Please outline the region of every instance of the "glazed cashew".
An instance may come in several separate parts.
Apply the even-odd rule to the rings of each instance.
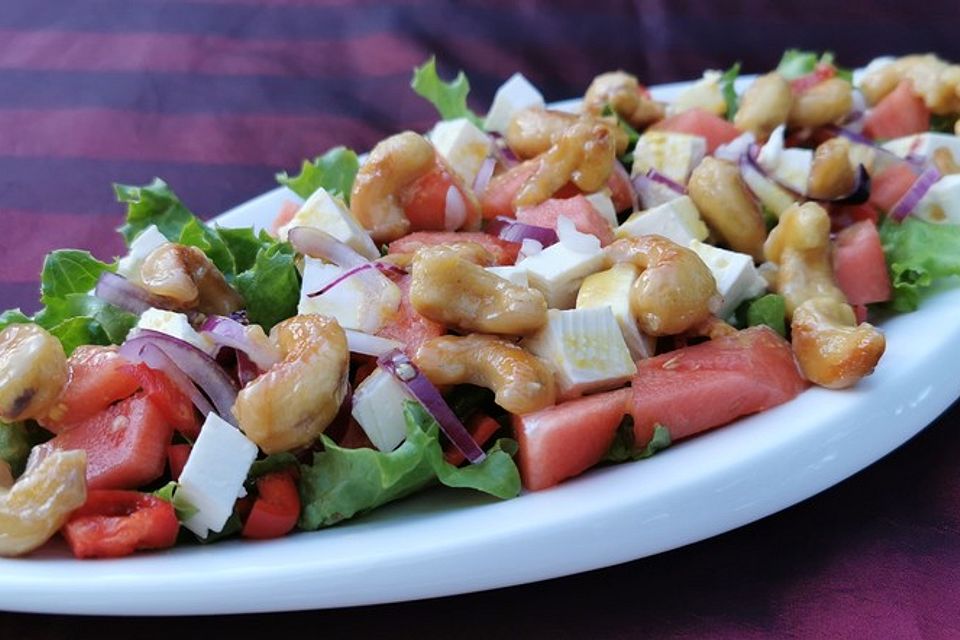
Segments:
[[[772,72],[756,78],[740,99],[740,104],[734,119],[734,124],[739,130],[752,133],[761,142],[766,140],[775,128],[785,123],[789,114],[793,98],[789,82],[778,73]]]
[[[475,331],[496,334],[523,335],[536,331],[547,322],[547,305],[543,294],[538,290],[514,284],[491,273],[445,248],[435,247],[418,250],[413,261],[409,298],[414,310],[426,318],[446,325],[463,332]]]
[[[86,499],[86,452],[81,450],[64,451],[44,448],[42,457],[32,454],[25,473],[8,489],[0,488],[0,556],[16,556],[28,553],[43,545],[63,526],[72,511],[82,506]]]
[[[312,443],[326,428],[335,417],[346,394],[349,357],[345,333],[335,320],[319,315],[298,315],[282,322],[271,329],[270,338],[280,351],[282,360],[239,392],[233,410],[242,431],[268,454],[292,450]]]
[[[406,131],[387,138],[378,143],[370,153],[366,161],[360,168],[352,188],[350,204],[351,211],[363,227],[370,231],[371,238],[378,244],[391,241],[407,234],[410,228],[410,223],[404,212],[399,193],[403,188],[429,172],[436,166],[436,152],[432,145],[422,136],[411,131]]]
[[[489,335],[472,334],[467,336],[443,336],[426,341],[419,348],[414,359],[416,364],[434,385],[472,384],[491,389],[495,394],[495,403],[512,413],[521,414],[532,412],[556,404],[556,388],[552,371],[539,359],[518,345]]]
[[[577,115],[565,112],[534,107],[521,110],[514,115],[509,124],[505,135],[505,139],[510,149],[521,159],[533,158],[547,151],[557,142],[567,129],[575,124],[579,119]],[[629,137],[619,126],[604,119],[594,119],[598,123],[607,126],[615,140],[618,156],[625,152],[629,144]]]
[[[788,127],[816,127],[836,123],[849,113],[853,105],[852,87],[850,83],[840,78],[835,77],[823,81],[801,93],[794,95],[787,120]]]
[[[0,333],[0,420],[12,422],[41,416],[54,404],[67,380],[67,360],[60,341],[42,328],[34,324],[12,324]]]
[[[872,373],[885,349],[885,337],[869,323],[856,324],[855,314],[849,304],[830,298],[820,297],[807,300],[794,311],[791,330],[793,348],[805,377],[816,384],[829,388],[837,389],[852,386],[863,377]]]
[[[652,336],[673,335],[684,332],[706,321],[711,316],[711,308],[717,297],[716,283],[712,274],[696,253],[661,236],[649,235],[618,240],[604,249],[607,264],[632,263],[643,271],[632,285],[630,295],[631,310],[641,331]]]
[[[616,159],[615,140],[608,125],[586,118],[581,118],[566,130],[549,150],[539,157],[536,170],[524,183],[514,201],[515,208],[537,205],[548,199],[569,181],[586,193],[597,191],[605,185],[613,170]]]
[[[615,71],[602,74],[593,79],[584,96],[583,108],[585,112],[599,117],[608,106],[620,117],[637,129],[643,129],[664,117],[665,113],[663,105],[647,97],[641,88],[636,77],[621,71]]]
[[[709,227],[735,251],[746,253],[758,260],[762,257],[763,243],[766,236],[766,228],[760,208],[749,193],[742,180],[739,170],[734,164],[707,156],[693,171],[688,184],[689,195]]]
[[[242,297],[228,284],[220,271],[199,248],[173,243],[167,243],[158,247],[147,256],[140,267],[141,282],[149,292],[170,301],[171,308],[179,311],[196,310],[206,314],[227,315],[245,306]]]
[[[847,194],[853,189],[857,178],[856,173],[850,159],[850,145],[848,140],[839,136],[824,142],[818,146],[815,152],[811,170],[808,180],[807,191],[810,198],[823,199],[833,199]]]
[[[895,89],[902,80],[910,80],[915,93],[924,99],[925,104],[935,114],[944,115],[960,111],[960,65],[951,65],[931,54],[905,56],[871,71],[862,78],[859,87],[870,105],[874,105]]]

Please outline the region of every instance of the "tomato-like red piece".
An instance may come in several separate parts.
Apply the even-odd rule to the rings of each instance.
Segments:
[[[152,369],[143,364],[132,365],[132,375],[138,380],[141,388],[161,412],[173,428],[192,440],[199,436],[200,424],[192,402],[162,371]]]
[[[177,481],[179,478],[192,450],[192,446],[188,444],[170,444],[167,449],[167,461],[170,473],[171,479]]]
[[[71,515],[62,532],[74,555],[79,558],[101,558],[126,556],[137,550],[169,548],[175,544],[179,527],[173,505],[155,496],[134,491],[108,490],[90,490],[85,504]]]
[[[931,113],[923,99],[914,92],[912,83],[908,80],[902,80],[895,89],[876,104],[867,114],[864,124],[863,133],[874,139],[890,139],[929,131]]]
[[[410,231],[439,231],[448,230],[447,209],[447,194],[451,188],[459,190],[465,208],[465,217],[461,224],[451,226],[449,230],[456,229],[474,230],[479,227],[481,216],[479,204],[472,192],[467,189],[453,172],[438,158],[435,168],[417,179],[401,191],[400,200],[406,216],[410,222]]]
[[[242,531],[242,537],[264,539],[280,537],[292,531],[296,525],[300,512],[300,499],[295,480],[288,471],[280,471],[267,474],[257,479],[257,495]]]

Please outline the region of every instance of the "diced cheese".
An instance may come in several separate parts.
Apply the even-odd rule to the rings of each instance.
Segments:
[[[914,209],[913,215],[933,223],[939,223],[960,224],[960,174],[952,174],[941,177],[926,193]]]
[[[311,297],[310,294],[319,291],[345,273],[346,269],[309,257],[305,257],[301,293],[298,309],[299,314],[319,314],[335,318],[342,327],[372,334],[377,332],[398,309],[401,298],[401,291],[391,280],[375,269],[369,269],[346,278],[321,295]]]
[[[682,246],[688,245],[691,240],[705,240],[708,235],[708,229],[700,217],[698,210],[689,196],[682,196],[651,209],[634,213],[617,229],[615,234],[617,238],[638,237],[643,235],[656,234],[663,236]]]
[[[147,256],[158,247],[168,243],[167,239],[155,225],[149,225],[131,242],[128,254],[118,261],[117,273],[134,282],[140,282],[140,268]]]
[[[527,272],[526,268],[515,265],[510,266],[500,266],[486,267],[487,271],[496,275],[517,285],[527,287],[529,286]]]
[[[800,148],[785,148],[784,144],[785,126],[780,124],[772,133],[767,143],[761,148],[757,161],[767,172],[783,185],[800,194],[806,193],[814,155],[812,150]]]
[[[278,236],[285,241],[291,228],[302,226],[310,227],[322,230],[349,246],[368,259],[374,259],[380,256],[376,246],[368,234],[354,218],[342,201],[332,196],[322,186],[306,200],[290,221],[278,230]]]
[[[523,341],[522,346],[546,361],[554,371],[560,397],[565,399],[591,392],[620,386],[636,373],[636,367],[621,334],[619,326],[610,308],[605,306],[597,308],[574,309],[565,311],[549,310],[547,324],[537,333]]]
[[[795,196],[778,184],[751,167],[741,172],[742,178],[749,189],[760,201],[763,206],[778,217],[798,200]]]
[[[960,137],[949,134],[933,132],[925,132],[891,140],[882,145],[885,149],[902,158],[912,155],[930,157],[939,149],[947,149],[952,155],[955,162],[960,162]]]
[[[562,216],[558,218],[558,233],[560,241],[521,261],[517,266],[526,270],[529,284],[543,293],[550,308],[561,309],[571,309],[575,304],[577,292],[584,278],[600,269],[603,263],[603,256],[599,241],[595,236],[578,232],[566,218]]]
[[[182,524],[199,536],[205,538],[210,531],[220,532],[232,513],[236,499],[243,494],[243,484],[258,452],[258,447],[237,429],[215,414],[209,413],[178,480],[177,495],[198,510]]]
[[[604,219],[610,224],[611,228],[615,228],[618,224],[615,206],[608,192],[604,191],[600,191],[585,196],[585,198]]]
[[[639,137],[634,152],[634,160],[632,168],[632,175],[641,174],[652,168],[679,184],[686,184],[691,173],[704,157],[707,149],[706,139],[700,136],[672,132],[648,131]]]
[[[403,410],[404,402],[414,399],[404,386],[390,373],[378,367],[358,385],[353,395],[352,416],[362,428],[373,445],[380,451],[392,451],[406,438],[406,423]]]
[[[485,122],[485,130],[504,134],[507,129],[508,124],[516,112],[526,108],[545,106],[544,97],[521,73],[514,73],[497,91]]]
[[[440,121],[434,127],[429,136],[435,148],[468,187],[472,187],[479,171],[486,158],[494,153],[493,139],[464,117],[453,120]]]
[[[690,242],[689,248],[696,252],[714,276],[718,291],[723,301],[715,315],[723,319],[729,318],[740,304],[744,301],[761,295],[767,288],[766,280],[758,273],[751,256],[741,253],[719,248],[696,240]]]
[[[618,323],[625,343],[633,360],[649,357],[653,355],[655,347],[655,339],[640,332],[630,308],[630,293],[633,283],[640,274],[639,268],[630,263],[620,263],[607,270],[590,275],[584,280],[577,295],[576,309],[609,307]]]
[[[695,108],[701,108],[719,116],[725,116],[727,107],[720,84],[722,73],[714,70],[704,71],[703,78],[678,94],[674,101],[669,104],[667,110],[667,116],[672,115]]]
[[[197,332],[191,325],[188,318],[185,314],[153,308],[142,313],[133,331],[140,329],[152,330],[172,336],[190,344],[204,352],[212,355],[216,349],[216,344],[208,337]]]

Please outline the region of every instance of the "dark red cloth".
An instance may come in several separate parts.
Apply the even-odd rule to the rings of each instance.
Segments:
[[[38,277],[44,253],[58,247],[82,247],[105,259],[124,251],[115,229],[122,217],[109,183],[143,183],[156,176],[165,178],[192,209],[207,218],[274,186],[273,175],[338,143],[366,150],[383,136],[406,128],[425,129],[435,116],[430,106],[408,90],[411,68],[435,52],[445,75],[463,68],[472,82],[471,103],[482,112],[502,79],[520,69],[552,100],[578,95],[598,72],[623,67],[650,84],[696,77],[706,68],[725,68],[740,59],[747,73],[770,69],[786,47],[832,49],[844,65],[857,66],[880,54],[930,51],[960,61],[955,2],[905,3],[776,2],[711,0],[624,2],[471,0],[463,2],[340,0],[213,0],[190,2],[151,0],[2,0],[0,12],[0,306],[36,310]],[[956,462],[960,446],[960,409],[955,408],[915,441],[848,482],[781,514],[711,541],[611,569],[530,586],[434,601],[341,611],[223,620],[150,623],[0,615],[5,638],[168,637],[173,634],[252,632],[262,636],[286,629],[325,636],[442,637],[705,637],[960,638],[960,476]]]

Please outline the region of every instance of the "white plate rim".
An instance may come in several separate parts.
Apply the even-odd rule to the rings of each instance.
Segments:
[[[122,615],[181,615],[242,613],[342,607],[444,596],[526,583],[614,565],[680,547],[758,520],[827,489],[891,452],[929,424],[960,395],[960,377],[950,374],[960,355],[960,287],[947,284],[926,300],[919,311],[889,319],[884,325],[889,348],[876,372],[854,389],[840,392],[812,388],[790,403],[676,445],[646,461],[599,469],[552,489],[497,503],[469,492],[433,491],[333,528],[266,542],[232,541],[206,547],[188,547],[116,560],[85,562],[70,559],[58,544],[24,559],[0,559],[0,609],[29,612]],[[227,227],[265,221],[291,193],[279,187],[222,215],[217,219]],[[661,96],[675,92],[687,82],[653,88]]]

